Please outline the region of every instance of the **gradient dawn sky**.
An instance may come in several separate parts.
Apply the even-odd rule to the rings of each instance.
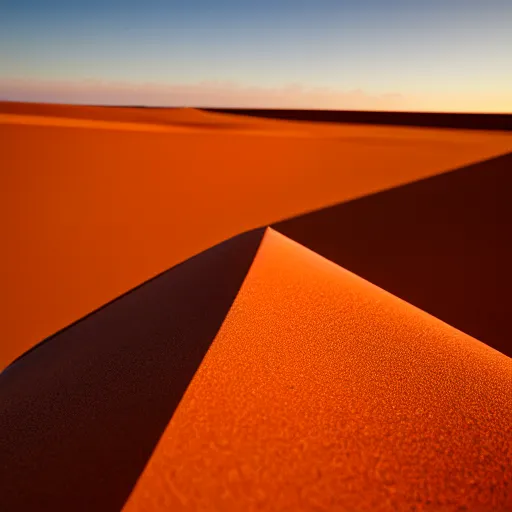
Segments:
[[[0,5],[0,99],[82,103],[193,106],[222,106],[304,108],[512,112],[512,0],[253,0],[124,0],[3,0]]]

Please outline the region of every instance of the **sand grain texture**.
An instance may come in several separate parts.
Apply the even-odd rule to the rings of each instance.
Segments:
[[[512,341],[508,314],[512,284],[512,246],[510,239],[512,216],[510,193],[512,189],[512,152],[480,163],[313,212],[274,224],[276,230],[345,268],[507,355],[512,357]]]
[[[512,360],[273,231],[269,230],[226,320],[208,352],[125,507],[124,512],[171,510],[218,511],[260,510],[315,511],[508,511],[512,505],[512,438],[509,425],[512,414]]]
[[[2,512],[41,511],[116,512],[123,506],[210,344],[221,326],[259,247],[264,230],[256,230],[231,239],[171,269],[53,336],[17,360],[0,375],[0,508]]]

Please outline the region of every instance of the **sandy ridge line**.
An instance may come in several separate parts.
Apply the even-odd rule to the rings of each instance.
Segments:
[[[54,117],[38,116],[11,114],[0,114],[0,124],[63,127],[126,131],[130,131],[164,133],[182,133],[186,134],[209,133],[219,133],[213,124],[211,128],[203,127],[189,127],[185,125],[166,125],[146,123],[94,120]],[[280,131],[245,129],[226,129],[224,127],[220,133],[228,133],[232,135],[251,135],[308,137],[309,133],[306,131],[301,132],[297,131]]]

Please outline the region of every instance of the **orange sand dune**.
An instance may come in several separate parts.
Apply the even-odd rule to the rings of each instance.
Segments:
[[[75,512],[117,512],[122,509],[195,373],[222,324],[254,259],[266,230],[258,229],[228,240],[165,272],[49,338],[21,357],[0,374],[0,511]]]
[[[319,256],[275,232],[268,230],[239,294],[123,511],[194,510],[386,511],[405,510],[457,511],[462,510],[498,512],[512,508],[512,439],[509,432],[512,413],[512,360]]]
[[[287,136],[303,137],[311,135],[306,131],[277,129],[267,126],[263,129],[249,125],[230,125],[226,123],[210,123],[186,121],[188,122],[176,121],[163,123],[153,122],[137,122],[89,119],[79,119],[63,117],[56,117],[4,114],[0,114],[0,124],[26,125],[44,127],[59,127],[118,131],[127,131],[161,133],[169,134],[180,133],[200,134],[214,130],[222,129],[224,133],[234,130],[237,134],[242,135]]]
[[[5,114],[26,115],[48,117],[57,117],[90,120],[101,120],[106,121],[155,123],[172,122],[194,122],[212,119],[212,124],[215,124],[215,120],[224,116],[211,113],[203,112],[191,108],[179,109],[152,109],[125,107],[105,107],[76,105],[0,102],[0,112]]]
[[[512,280],[512,246],[510,239],[512,216],[510,193],[512,189],[512,152],[501,156],[445,173],[295,217],[272,225],[275,230],[367,280],[507,355],[512,357],[512,342],[509,311]]]
[[[111,122],[137,123],[163,125],[186,125],[198,127],[221,128],[229,127],[240,128],[255,126],[263,126],[268,127],[277,126],[285,127],[288,123],[269,119],[256,119],[246,116],[235,116],[218,113],[214,113],[191,108],[167,108],[105,107],[56,104],[20,103],[0,102],[0,113],[5,115],[30,116],[67,119],[104,121]]]
[[[0,369],[40,340],[156,274],[238,233],[292,216],[442,172],[510,151],[512,144],[512,134],[407,128],[315,124],[253,119],[187,110],[139,111],[135,109],[27,105],[14,107],[4,103],[0,109],[10,119],[0,124],[0,168],[0,226],[5,241],[0,260],[0,304],[3,339],[0,349]],[[165,117],[198,129],[170,133],[32,124],[16,124],[12,118],[19,114],[30,115],[57,117],[158,124],[145,116]],[[205,130],[205,119],[229,126],[229,130]],[[264,134],[247,134],[246,123]],[[272,129],[280,133],[279,138],[264,135]]]

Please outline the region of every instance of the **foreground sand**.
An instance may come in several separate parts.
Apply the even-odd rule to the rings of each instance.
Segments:
[[[1,510],[131,512],[219,510],[226,511],[359,511],[506,512],[512,508],[512,438],[509,427],[512,413],[512,359],[405,302],[269,228],[242,234],[187,260],[52,337],[0,373],[0,454]]]
[[[0,256],[3,341],[0,351],[0,369],[36,343],[117,296],[162,271],[240,232],[309,211],[444,172],[512,150],[512,135],[505,133],[472,132],[428,129],[314,124],[256,119],[186,110],[147,110],[0,104],[0,139],[2,143],[2,173],[0,177],[0,221],[6,249]]]
[[[246,279],[224,323],[201,364],[126,505],[124,512],[172,510],[274,511],[358,511],[467,510],[506,511],[512,504],[512,495],[507,487],[512,478],[512,440],[510,435],[512,360],[354,275],[274,231],[268,230]]]

